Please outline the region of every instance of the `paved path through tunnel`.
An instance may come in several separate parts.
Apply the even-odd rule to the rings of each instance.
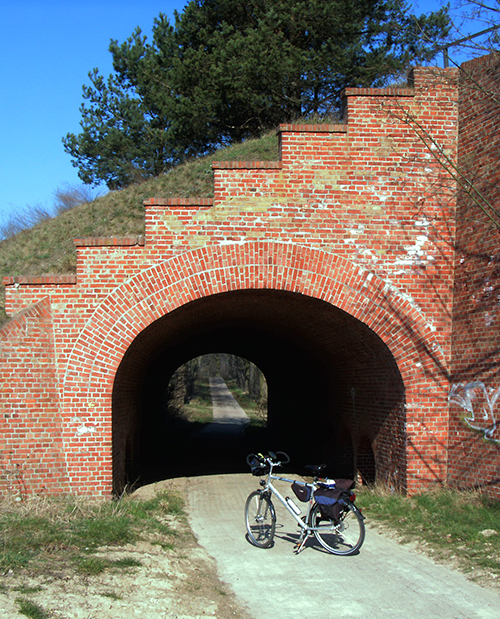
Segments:
[[[210,387],[213,409],[213,420],[198,433],[199,436],[216,435],[222,437],[241,436],[245,427],[249,422],[249,417],[240,406],[228,388],[224,380],[219,377],[210,377]]]
[[[464,575],[434,563],[431,559],[368,528],[365,543],[357,556],[339,557],[325,553],[315,540],[309,540],[305,550],[297,556],[292,552],[298,526],[278,502],[274,501],[278,518],[276,540],[273,548],[264,550],[251,546],[245,537],[244,508],[247,495],[258,486],[258,479],[249,473],[185,478],[185,485],[190,523],[200,543],[216,560],[220,577],[227,582],[256,619],[338,619],[347,618],[370,619],[417,619],[438,617],[442,619],[500,619],[500,594],[469,582]],[[249,420],[231,395],[222,379],[212,379],[211,386],[214,405],[214,420],[206,432],[223,433],[230,440],[236,440]],[[277,482],[285,495],[292,494],[287,485]]]

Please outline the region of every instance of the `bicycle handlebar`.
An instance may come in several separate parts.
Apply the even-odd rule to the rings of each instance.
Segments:
[[[279,451],[275,452],[269,452],[267,456],[260,453],[256,454],[251,453],[247,455],[246,460],[247,463],[250,467],[252,464],[252,460],[255,458],[264,464],[269,464],[273,466],[278,466],[290,463],[290,457],[284,452]]]

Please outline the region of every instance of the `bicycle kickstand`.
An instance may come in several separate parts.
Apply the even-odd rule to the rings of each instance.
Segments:
[[[299,554],[304,548],[307,540],[311,534],[311,533],[304,529],[301,532],[299,539],[295,545],[294,548],[294,552],[295,554]]]

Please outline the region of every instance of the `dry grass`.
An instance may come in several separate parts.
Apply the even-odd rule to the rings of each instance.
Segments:
[[[94,200],[63,211],[56,217],[44,217],[32,228],[19,232],[0,242],[0,277],[21,275],[30,276],[73,273],[76,269],[76,253],[73,240],[77,238],[97,236],[136,236],[144,234],[144,201],[152,197],[213,197],[213,175],[210,163],[215,160],[278,160],[278,139],[273,131],[259,140],[252,140],[223,149],[211,155],[185,163],[158,177],[116,192],[111,192]],[[5,320],[3,288],[0,292],[0,323]]]

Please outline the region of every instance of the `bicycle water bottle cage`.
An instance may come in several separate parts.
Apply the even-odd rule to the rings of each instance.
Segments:
[[[313,477],[321,477],[321,473],[326,469],[326,465],[324,464],[320,464],[322,465],[305,465],[305,469],[312,474]]]

